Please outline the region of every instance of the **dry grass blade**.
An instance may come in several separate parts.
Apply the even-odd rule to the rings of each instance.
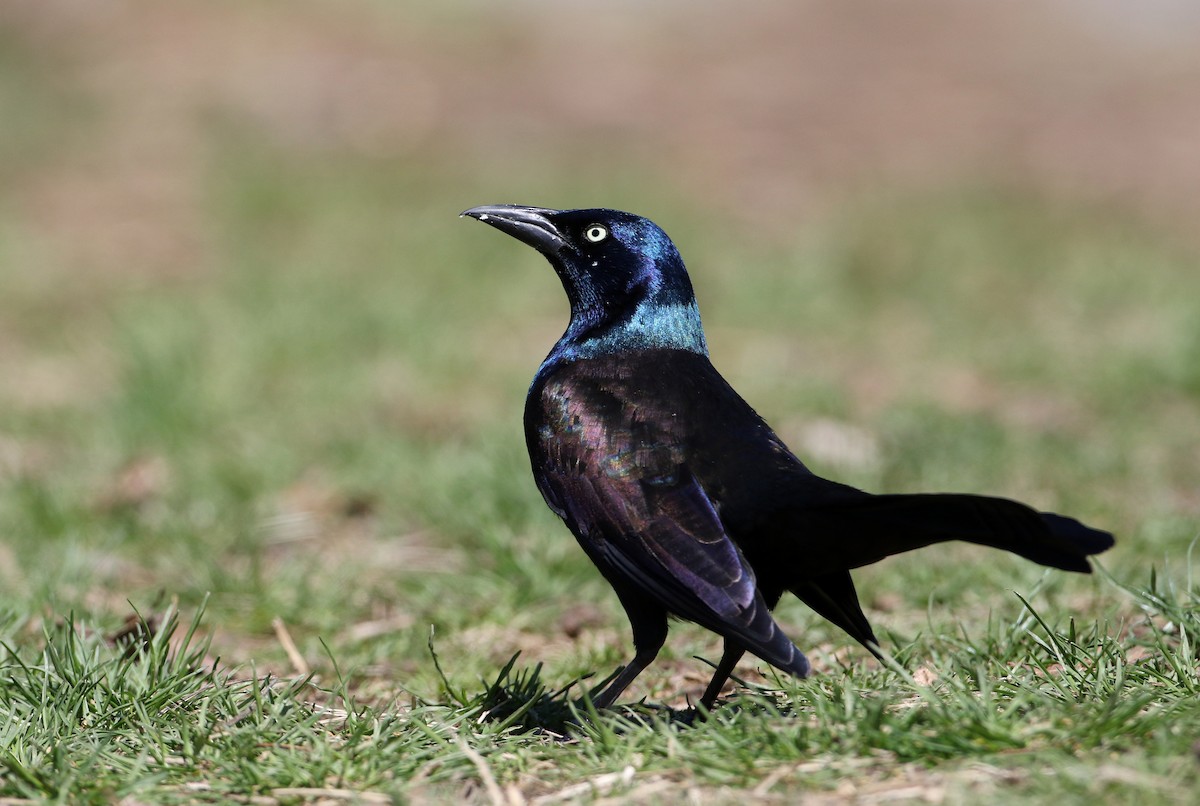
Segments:
[[[378,792],[333,788],[288,787],[270,790],[273,796],[281,800],[296,798],[307,800],[319,800],[342,801],[365,804],[392,804],[394,799],[385,794]]]
[[[307,677],[311,672],[309,665],[300,652],[281,617],[274,617],[271,622],[278,640],[288,657],[298,676]]]
[[[619,787],[628,787],[633,780],[636,771],[633,766],[627,766],[619,772],[602,774],[581,783],[571,785],[553,793],[535,798],[531,803],[535,806],[542,806],[549,804],[560,803],[586,797],[603,797]]]
[[[468,745],[461,736],[456,736],[456,742],[464,756],[472,762],[478,773],[493,806],[506,806],[508,801],[498,784],[485,758],[479,753]]]

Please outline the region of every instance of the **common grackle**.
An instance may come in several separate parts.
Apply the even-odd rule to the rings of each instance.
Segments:
[[[875,495],[814,475],[711,365],[691,283],[678,250],[653,222],[625,212],[601,209],[563,211],[499,204],[463,212],[537,249],[549,260],[564,286],[571,307],[569,326],[539,368],[527,395],[523,427],[536,483],[549,507],[562,519],[617,594],[631,622],[635,655],[593,702],[607,708],[652,661],[666,640],[669,614],[693,621],[723,636],[725,651],[699,703],[710,709],[745,651],[799,677],[808,676],[810,664],[770,615],[786,590],[878,655],[878,643],[858,601],[850,571],[896,553],[955,539],[1007,550],[1049,567],[1090,574],[1089,556],[1113,546],[1113,536],[1064,516],[1040,512],[1011,500],[967,494]]]

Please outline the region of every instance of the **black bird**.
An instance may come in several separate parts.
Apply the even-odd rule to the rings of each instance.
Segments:
[[[568,211],[498,204],[464,211],[540,251],[557,271],[570,302],[570,325],[539,368],[527,395],[523,426],[536,483],[549,507],[562,519],[617,594],[631,622],[636,655],[593,702],[607,708],[657,655],[667,636],[669,613],[695,622],[723,636],[724,653],[700,702],[710,709],[745,651],[799,677],[808,676],[809,662],[769,613],[788,590],[878,656],[878,643],[858,601],[850,571],[896,553],[955,539],[1003,549],[1050,567],[1090,574],[1087,557],[1112,547],[1113,536],[1057,514],[1041,513],[1012,500],[965,494],[875,495],[814,475],[711,365],[691,283],[679,252],[665,233],[649,220],[606,208]]]

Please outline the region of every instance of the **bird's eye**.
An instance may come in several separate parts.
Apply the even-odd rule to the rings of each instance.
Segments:
[[[597,224],[592,224],[585,231],[585,238],[589,241],[595,243],[604,240],[608,235],[608,230],[604,226]]]

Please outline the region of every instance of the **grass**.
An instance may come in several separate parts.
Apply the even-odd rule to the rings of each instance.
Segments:
[[[43,647],[25,658],[9,646],[0,706],[5,715],[3,766],[8,797],[99,803],[121,798],[167,802],[225,801],[257,794],[259,802],[360,798],[364,802],[490,794],[503,801],[501,786],[531,795],[620,793],[656,799],[683,786],[722,800],[738,789],[790,799],[805,791],[830,790],[861,795],[907,793],[907,797],[958,800],[1004,792],[1006,797],[1185,801],[1196,781],[1195,736],[1198,684],[1195,673],[1196,595],[1156,581],[1151,588],[1131,592],[1147,617],[1122,641],[1096,625],[1055,630],[1028,602],[975,637],[932,634],[909,642],[883,668],[855,664],[813,679],[754,686],[700,725],[688,727],[670,709],[635,707],[601,717],[576,700],[580,692],[548,691],[541,669],[505,664],[494,681],[459,688],[446,677],[440,700],[358,704],[343,678],[328,688],[305,676],[289,680],[220,671],[197,636],[198,616],[177,641],[177,612],[169,608],[152,634],[125,651],[69,620],[43,629]]]
[[[711,802],[837,797],[865,800],[1190,801],[1200,784],[1195,479],[1200,476],[1200,279],[1195,252],[1122,210],[1061,202],[987,184],[853,199],[787,235],[762,241],[753,225],[674,196],[652,168],[613,176],[600,160],[573,164],[569,187],[550,168],[499,174],[450,160],[287,152],[223,119],[205,129],[211,159],[198,168],[199,246],[176,272],[117,267],[32,225],[13,194],[0,201],[0,799],[84,803],[518,800],[548,803],[606,797]],[[881,666],[794,601],[779,613],[820,672],[808,681],[783,680],[753,662],[738,669],[746,686],[699,725],[681,711],[702,689],[718,644],[700,629],[676,624],[668,647],[615,714],[590,714],[583,694],[627,658],[628,631],[614,597],[540,500],[527,474],[518,422],[526,383],[565,321],[557,281],[536,255],[454,215],[471,204],[508,200],[553,204],[597,200],[649,212],[675,235],[691,265],[717,366],[820,472],[875,490],[971,490],[1010,495],[1114,529],[1121,541],[1092,579],[1052,573],[978,549],[955,545],[891,560],[860,574],[859,590],[894,659]],[[24,112],[22,128],[0,130],[4,175],[15,182],[53,167],[55,121],[78,121],[71,89],[30,76],[0,81],[0,103]],[[7,76],[29,67],[17,53]]]

